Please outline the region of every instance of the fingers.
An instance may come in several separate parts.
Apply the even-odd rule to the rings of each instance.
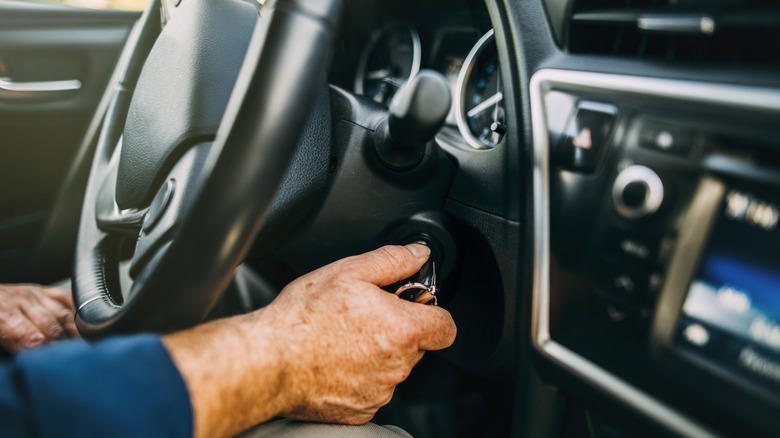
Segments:
[[[58,318],[49,308],[53,303],[42,304],[49,299],[43,295],[37,296],[31,294],[30,299],[22,302],[20,307],[23,314],[34,324],[47,340],[55,340],[63,338],[66,334],[65,329]]]
[[[430,250],[422,245],[413,244],[405,246],[399,246],[389,245],[370,252],[340,260],[330,265],[330,269],[340,271],[340,275],[347,275],[353,278],[381,286],[394,283],[410,276],[419,270],[430,254]]]
[[[17,308],[15,312],[9,314],[5,314],[2,320],[0,320],[0,344],[7,350],[12,353],[25,349],[34,347],[40,345],[45,341],[45,337],[37,327],[28,319],[22,315],[21,310]]]
[[[44,287],[43,290],[49,297],[59,302],[60,303],[72,312],[74,312],[74,306],[73,302],[72,293],[70,290],[57,287]]]
[[[44,306],[52,313],[63,328],[67,337],[72,338],[80,337],[75,324],[74,313],[70,291],[58,288],[44,288],[46,294],[42,294],[38,297],[42,305]]]
[[[0,344],[10,351],[15,352],[21,349],[32,348],[49,341],[70,337],[78,336],[73,317],[74,313],[69,291],[63,289],[46,287],[28,284],[18,285],[0,285]]]
[[[399,300],[401,304],[407,307],[407,311],[414,320],[418,331],[418,344],[420,349],[431,351],[444,349],[452,345],[456,337],[457,329],[453,319],[448,311],[440,307],[425,305]]]
[[[323,274],[328,275],[339,275],[346,276],[381,286],[388,285],[408,277],[418,271],[428,258],[430,251],[425,245],[412,244],[405,246],[386,246],[370,252],[340,260],[327,267]],[[449,347],[454,341],[457,331],[455,324],[449,312],[439,307],[423,305],[402,300],[392,300],[398,305],[403,307],[400,313],[403,319],[413,326],[414,333],[413,337],[418,343],[418,347],[422,350],[439,350]]]

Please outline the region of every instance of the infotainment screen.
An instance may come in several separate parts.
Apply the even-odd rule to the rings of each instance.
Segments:
[[[766,387],[774,387],[774,391],[780,390],[780,228],[777,223],[780,218],[780,200],[740,190],[733,189],[727,192],[707,245],[683,305],[675,342],[678,347],[724,369],[729,373],[754,382]]]

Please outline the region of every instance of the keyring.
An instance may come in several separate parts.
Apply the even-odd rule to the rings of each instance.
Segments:
[[[408,301],[424,304],[438,306],[437,270],[436,263],[430,258],[420,269],[415,275],[407,279],[405,284],[399,287],[395,291],[395,295]]]
[[[438,300],[436,295],[437,289],[435,285],[427,286],[421,283],[415,282],[409,282],[398,288],[395,292],[396,295],[404,299],[418,303],[427,304],[438,306]],[[414,291],[402,297],[401,294],[410,291]]]

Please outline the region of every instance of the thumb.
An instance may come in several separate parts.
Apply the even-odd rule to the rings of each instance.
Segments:
[[[342,275],[346,275],[355,279],[371,283],[380,286],[388,285],[408,277],[418,271],[429,257],[430,251],[425,245],[412,244],[405,246],[389,245],[370,252],[340,260],[332,264],[331,268]]]

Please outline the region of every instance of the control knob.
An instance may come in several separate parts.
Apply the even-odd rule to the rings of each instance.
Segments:
[[[654,214],[661,206],[664,196],[664,188],[660,177],[650,168],[640,165],[632,165],[621,171],[615,180],[612,191],[612,195],[616,210],[623,217],[629,219],[636,219]]]

